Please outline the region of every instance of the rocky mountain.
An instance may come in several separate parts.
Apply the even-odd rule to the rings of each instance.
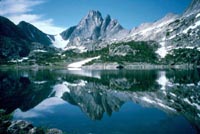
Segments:
[[[21,21],[17,26],[24,32],[27,37],[31,42],[35,42],[45,45],[51,45],[52,43],[50,37],[53,37],[50,35],[48,35],[44,33],[38,29],[34,26],[29,23],[25,22],[26,21]]]
[[[168,26],[168,31],[166,35],[166,46],[178,49],[176,48],[192,48],[197,47],[199,50],[200,38],[200,0],[193,0],[191,4],[183,15],[178,18],[172,23]]]
[[[128,42],[133,40],[136,41],[155,41],[159,43],[161,47],[156,51],[163,59],[171,50],[179,48],[190,48],[199,47],[199,38],[200,32],[199,34],[200,16],[200,0],[193,0],[189,7],[187,9],[182,15],[178,15],[171,13],[168,14],[159,20],[152,23],[146,23],[139,25],[141,26],[136,27],[131,30],[127,30],[122,27],[116,20],[113,20],[108,14],[104,19],[99,11],[90,11],[86,16],[82,18],[78,25],[71,27],[59,35],[59,42],[63,43],[62,48],[66,50],[67,49],[79,49],[78,53],[79,52],[84,52],[88,50],[94,50],[103,48],[110,44],[117,42]]]
[[[131,31],[129,36],[130,40],[134,40],[145,41],[154,40],[158,41],[163,40],[163,37],[165,37],[166,31],[166,26],[167,26],[177,18],[178,16],[174,14],[167,14],[166,16],[159,20],[153,23],[145,23],[140,25],[140,26],[133,29]]]
[[[65,31],[64,31],[59,35],[63,38],[62,39],[66,40],[65,44],[63,45],[65,49],[76,48],[81,49],[80,50],[81,51],[92,50],[102,48],[109,44],[108,42],[112,42],[124,36],[126,33],[127,35],[129,31],[124,29],[118,22],[117,20],[113,20],[108,14],[103,20],[101,13],[98,11],[91,10],[86,16],[82,18],[78,25],[71,27]],[[58,36],[54,37],[58,40],[60,39],[56,38]],[[122,35],[124,35],[123,36],[119,36]]]
[[[157,51],[157,52],[163,59],[171,50],[181,48],[187,48],[191,49],[196,47],[199,48],[200,30],[200,1],[198,0],[193,0],[191,4],[183,14],[178,16],[179,15],[169,14],[167,15],[163,18],[153,23],[148,23],[142,24],[138,27],[134,28],[130,33],[128,37],[123,39],[123,41],[132,40],[145,41],[152,40],[156,41],[160,43],[160,47]]]

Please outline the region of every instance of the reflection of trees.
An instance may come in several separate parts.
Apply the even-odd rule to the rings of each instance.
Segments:
[[[7,110],[9,112],[11,112],[20,106],[24,103],[25,99],[29,94],[28,88],[30,84],[30,83],[29,79],[24,77],[18,77],[17,79],[15,75],[9,75],[2,73],[0,73],[0,107]]]
[[[105,76],[106,77],[102,76],[102,80],[108,81],[110,86],[110,88],[115,89],[123,90],[138,91],[155,91],[155,88],[156,90],[158,86],[156,81],[157,77],[157,72],[155,71],[149,71],[145,70],[141,71],[142,70],[138,70],[136,71],[123,71],[117,73],[119,74],[113,74],[109,77]]]
[[[124,70],[119,71],[115,70],[116,71],[102,71],[101,75],[101,79],[91,78],[82,76],[72,75],[66,75],[64,80],[65,80],[72,83],[77,80],[81,79],[87,81],[98,83],[109,87],[109,89],[115,90],[119,90],[140,91],[156,91],[154,90],[158,89],[158,85],[156,81],[157,77],[157,72],[152,70],[146,70],[128,71]]]
[[[183,84],[187,84],[192,83],[197,84],[200,80],[200,70],[193,69],[195,70],[171,70],[168,72],[167,73],[167,77],[169,78],[170,82],[174,83]]]
[[[34,79],[35,81],[38,76],[38,80],[45,80],[47,79],[42,79],[41,73],[27,72],[25,72],[28,75],[24,77],[24,71],[18,71],[20,70],[16,71],[12,71],[4,72],[0,72],[0,108],[2,108],[6,110],[9,113],[18,108],[23,109],[21,110],[25,111],[35,106],[41,102],[43,100],[48,97],[49,93],[51,92],[50,83],[55,84],[54,82],[49,82],[42,84],[35,84],[33,81],[33,74],[35,77]],[[44,77],[46,76],[44,75],[43,75]]]

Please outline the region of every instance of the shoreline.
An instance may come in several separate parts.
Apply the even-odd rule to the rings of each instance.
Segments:
[[[195,65],[191,64],[187,64],[169,65],[158,64],[142,63],[129,63],[121,64],[114,62],[113,63],[109,62],[110,63],[96,63],[89,65],[84,65],[80,67],[77,68],[73,67],[68,67],[68,64],[66,64],[60,65],[62,64],[56,65],[18,65],[14,64],[10,65],[0,65],[0,69],[28,69],[33,70],[50,69],[58,69],[75,70],[111,70],[122,70],[120,69],[129,70],[146,70],[169,69],[193,69],[200,68],[200,66]]]

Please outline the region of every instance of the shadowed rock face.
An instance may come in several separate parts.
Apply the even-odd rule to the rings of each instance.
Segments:
[[[48,35],[44,33],[32,25],[24,21],[21,22],[17,25],[16,25],[5,17],[0,16],[0,64],[13,59],[19,59],[22,57],[26,57],[29,55],[30,51],[36,48],[43,47],[47,50],[49,50],[53,49],[51,46],[53,37],[52,35]]]
[[[14,58],[22,57],[27,56],[30,50],[30,46],[29,48],[30,43],[27,37],[23,32],[23,31],[16,26],[16,25],[6,18],[1,16],[0,17],[0,65],[2,61],[7,60]]]
[[[38,29],[34,26],[24,21],[20,22],[17,26],[21,29],[31,42],[36,42],[47,46],[52,44],[51,41],[50,36],[51,38],[51,36],[44,33]]]
[[[55,71],[51,72],[49,71],[31,72],[33,71],[18,72],[18,76],[13,72],[7,73],[2,71],[0,88],[1,90],[0,98],[1,102],[0,108],[6,109],[10,112],[18,107],[24,111],[28,111],[41,103],[46,104],[45,101],[52,97],[61,99],[62,103],[66,102],[79,107],[91,120],[101,120],[104,116],[105,113],[110,116],[111,116],[113,112],[119,111],[123,104],[127,102],[133,102],[146,107],[150,107],[159,109],[171,114],[181,114],[197,128],[199,129],[200,119],[199,115],[200,111],[200,103],[199,99],[200,95],[199,91],[200,87],[200,73],[196,70],[189,71],[108,71],[104,71],[97,73],[90,73],[95,75],[88,76],[83,73],[79,73],[67,71]]]

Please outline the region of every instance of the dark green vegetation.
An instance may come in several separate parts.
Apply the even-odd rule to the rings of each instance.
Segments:
[[[99,56],[101,56],[102,57],[94,62],[96,62],[100,63],[109,62],[113,62],[122,63],[131,62],[129,63],[136,62],[141,62],[157,64],[158,62],[158,55],[154,52],[157,50],[158,46],[159,45],[155,42],[141,42],[131,41],[129,42],[112,44],[100,50],[90,51],[83,53],[76,53],[72,50],[66,51],[62,54],[65,54],[66,58],[69,60],[71,59],[84,58]]]
[[[171,53],[166,56],[165,59],[164,59],[167,64],[172,64],[170,65],[179,64],[187,64],[200,65],[200,51],[198,50],[196,49],[198,48],[191,49],[184,48],[180,49],[175,49],[171,51]]]
[[[49,35],[48,35],[50,38],[48,38],[46,34],[41,31],[32,25],[24,21],[23,21],[21,22],[17,25],[20,29],[21,29],[28,39],[32,42],[36,42],[44,45],[47,46],[51,44],[51,40],[50,39],[51,37],[53,40],[53,36]]]
[[[109,49],[109,53],[102,55],[102,60],[105,61],[111,62],[112,61],[120,63],[127,62],[142,62],[153,63],[157,63],[158,59],[158,55],[154,52],[157,50],[158,46],[155,42],[138,42],[132,41],[130,42],[124,43],[120,43],[111,45]],[[127,50],[122,54],[124,55],[118,55],[117,52],[113,52],[113,54],[111,54],[114,49],[119,47],[120,45],[124,50],[123,46],[127,46],[128,44],[128,50]]]

